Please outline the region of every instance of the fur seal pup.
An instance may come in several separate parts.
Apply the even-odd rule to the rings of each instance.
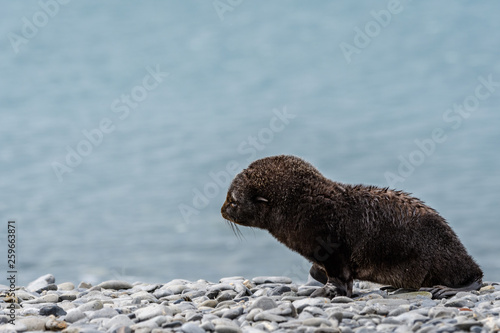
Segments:
[[[221,209],[222,216],[234,224],[268,230],[276,239],[312,262],[311,275],[326,286],[315,291],[312,296],[335,297],[352,295],[353,279],[366,280],[399,288],[429,290],[435,298],[449,297],[460,291],[476,290],[481,288],[483,272],[466,250],[447,222],[436,211],[405,192],[371,186],[341,184],[325,178],[317,169],[302,159],[292,156],[281,155],[256,160],[234,178],[229,188],[226,200]]]

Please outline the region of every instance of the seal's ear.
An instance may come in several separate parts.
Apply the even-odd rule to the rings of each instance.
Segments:
[[[260,196],[257,196],[256,199],[256,201],[260,202],[264,202],[266,203],[269,201],[265,198]]]

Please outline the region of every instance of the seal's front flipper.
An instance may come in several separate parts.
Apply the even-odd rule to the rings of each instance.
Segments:
[[[421,291],[427,291],[432,293],[434,299],[440,299],[447,298],[455,296],[459,292],[464,292],[476,290],[480,289],[482,285],[482,280],[478,279],[469,285],[462,287],[454,288],[446,286],[441,285],[437,285],[429,288],[425,287],[418,289]]]
[[[313,264],[309,272],[309,273],[315,280],[325,284],[327,283],[328,279],[326,272],[321,267],[316,264]]]

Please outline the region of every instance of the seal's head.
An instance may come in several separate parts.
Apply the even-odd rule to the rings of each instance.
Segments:
[[[313,166],[298,157],[281,155],[264,158],[251,163],[249,167],[236,176],[229,187],[226,200],[221,209],[222,216],[227,220],[240,225],[265,229],[269,230],[271,225],[279,221],[280,213],[290,203],[296,202],[304,190],[308,187],[307,180],[313,177],[323,177]]]

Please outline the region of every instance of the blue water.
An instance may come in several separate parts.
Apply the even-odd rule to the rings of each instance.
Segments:
[[[500,3],[459,1],[451,3],[385,2],[286,2],[240,1],[219,14],[211,1],[126,2],[68,1],[43,0],[4,3],[0,15],[1,52],[0,107],[0,194],[1,238],[6,238],[8,219],[16,220],[18,284],[25,284],[43,274],[53,273],[58,281],[93,282],[116,278],[131,281],[164,282],[174,278],[217,280],[224,276],[290,275],[297,280],[306,280],[307,263],[263,231],[242,228],[245,238],[239,241],[220,215],[229,177],[257,158],[278,154],[295,154],[311,162],[328,177],[343,182],[389,186],[411,192],[441,212],[485,271],[486,280],[500,280],[500,198],[499,194],[500,92],[500,22],[498,18]],[[6,245],[2,245],[0,267],[6,271]],[[276,113],[290,117],[279,121]]]

